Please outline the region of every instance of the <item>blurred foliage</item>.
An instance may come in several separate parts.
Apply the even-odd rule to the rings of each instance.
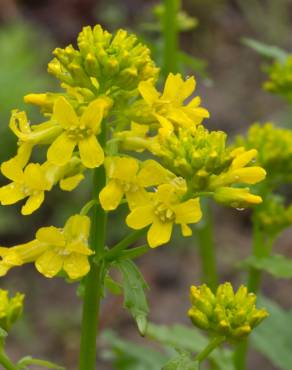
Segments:
[[[263,305],[269,310],[270,315],[260,327],[252,334],[251,339],[253,347],[255,348],[273,363],[278,368],[284,370],[291,370],[292,366],[292,334],[291,330],[292,324],[292,310],[286,311],[274,302],[266,298],[262,298],[259,303]]]
[[[178,360],[180,364],[188,362],[191,364],[193,362],[188,361],[188,353],[199,352],[203,350],[208,343],[208,339],[197,330],[180,324],[175,324],[170,326],[162,325],[157,325],[150,323],[147,328],[146,337],[159,343],[162,347],[153,349],[149,346],[138,345],[130,341],[122,339],[112,331],[106,331],[102,336],[103,342],[109,349],[104,350],[103,357],[113,363],[115,370],[160,370],[162,365],[171,360],[170,364],[174,363],[171,359],[177,355],[175,349],[179,348],[179,353]],[[215,370],[233,370],[231,351],[229,350],[220,348],[215,350],[210,356],[210,362]]]
[[[289,41],[290,28],[289,11],[290,0],[250,0],[236,0],[238,5],[252,28],[257,33],[263,37],[266,42],[279,43],[284,44]]]
[[[28,114],[31,114],[31,108],[24,105],[23,96],[30,91],[36,91],[46,89],[49,84],[49,80],[45,72],[40,72],[41,70],[45,71],[45,65],[49,55],[50,43],[46,38],[44,43],[40,36],[40,30],[29,24],[19,21],[19,22],[7,25],[0,29],[0,57],[1,61],[0,78],[1,89],[0,90],[0,120],[1,124],[0,129],[2,140],[1,139],[0,156],[1,160],[6,159],[15,151],[11,149],[14,145],[15,140],[8,130],[7,125],[9,119],[10,111],[15,108],[28,110]]]

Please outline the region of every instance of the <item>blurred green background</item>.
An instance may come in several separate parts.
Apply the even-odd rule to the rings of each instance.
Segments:
[[[185,75],[195,74],[198,80],[198,93],[211,114],[211,119],[206,123],[208,128],[225,130],[231,137],[240,132],[245,132],[249,125],[256,121],[274,120],[288,127],[292,127],[291,108],[279,99],[261,90],[265,76],[261,70],[262,58],[242,44],[241,38],[250,37],[292,51],[292,0],[184,0],[182,6],[187,15],[183,20],[184,26],[180,36],[181,52],[194,58],[184,60],[183,67]],[[159,22],[159,2],[146,0],[37,0],[1,0],[0,8],[0,161],[8,159],[16,151],[16,141],[8,129],[10,110],[17,108],[26,110],[31,121],[37,123],[39,118],[37,110],[23,103],[23,95],[30,92],[41,92],[58,88],[55,82],[46,72],[46,66],[51,57],[51,51],[57,46],[63,46],[74,41],[82,26],[100,23],[112,32],[121,26],[136,33],[151,46],[156,62],[160,64],[162,43]],[[32,265],[13,270],[8,277],[1,279],[0,286],[25,292],[27,296],[24,320],[17,325],[8,342],[8,349],[13,359],[28,354],[51,359],[74,369],[77,363],[80,325],[80,301],[76,294],[76,284],[68,285],[60,279],[47,280],[36,273]],[[157,323],[188,322],[185,313],[188,306],[188,290],[190,283],[199,283],[200,269],[194,239],[183,239],[176,238],[169,247],[163,247],[144,256],[139,263],[148,283],[152,288],[149,294],[152,320]],[[53,224],[62,225],[67,216],[79,210],[89,197],[89,186],[85,183],[71,194],[63,193],[57,189],[47,197],[45,206],[30,217],[19,216],[19,205],[0,208],[0,245],[9,245],[30,240],[39,226]],[[221,281],[230,280],[236,283],[239,275],[236,266],[238,260],[248,255],[250,248],[250,213],[230,209],[214,208],[217,252]],[[113,328],[122,335],[140,343],[133,322],[121,307],[122,303],[120,297],[107,297],[102,308],[102,328]],[[264,284],[264,291],[284,307],[292,307],[292,290],[287,281],[277,282],[267,277]],[[118,219],[127,211],[122,209],[119,215],[114,217],[110,243],[126,233],[126,226]],[[277,370],[269,362],[254,352],[250,359],[250,369]],[[284,234],[278,242],[277,248],[292,257],[291,230]],[[112,368],[109,362],[102,360],[99,370]],[[1,177],[1,184],[5,184],[5,179]]]

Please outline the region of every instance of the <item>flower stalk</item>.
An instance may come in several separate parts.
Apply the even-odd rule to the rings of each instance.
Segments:
[[[99,313],[103,287],[104,267],[103,263],[96,264],[92,258],[91,261],[91,268],[89,273],[85,279],[85,289],[83,307],[83,312],[81,334],[80,354],[79,363],[79,370],[94,370],[96,367],[96,341],[99,323]],[[95,255],[98,259],[104,252],[106,236],[106,226],[107,214],[98,203],[98,196],[101,190],[105,185],[106,180],[104,167],[102,166],[93,171],[93,200],[96,200],[96,205],[92,210],[92,214],[91,219],[92,223],[91,232],[91,248],[95,251]],[[106,130],[103,124],[103,129],[99,138],[102,146],[104,147],[106,140]]]

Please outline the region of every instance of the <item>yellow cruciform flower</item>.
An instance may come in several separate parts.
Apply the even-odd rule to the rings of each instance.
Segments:
[[[94,253],[88,246],[88,240],[90,228],[90,220],[87,216],[75,215],[69,218],[62,230],[52,226],[39,229],[36,234],[36,238],[39,243],[47,246],[46,250],[36,259],[35,266],[40,273],[49,278],[54,277],[63,269],[73,281],[74,280],[80,278],[88,273],[90,266],[88,260],[88,256]]]
[[[105,108],[110,104],[109,101],[101,98],[97,99],[90,103],[83,113],[81,117],[79,118],[71,105],[64,97],[59,97],[54,106],[52,120],[56,120],[62,127],[63,131],[49,147],[47,155],[49,161],[56,165],[64,165],[71,159],[74,149],[77,144],[79,151],[81,160],[84,166],[90,168],[94,168],[100,166],[104,160],[104,152],[96,137],[101,132],[101,124],[103,117]]]
[[[27,197],[28,199],[20,212],[24,215],[28,215],[32,213],[41,206],[44,200],[44,192],[51,189],[51,184],[47,179],[43,170],[40,164],[31,163],[26,166],[24,170],[21,167],[18,162],[10,162],[8,166],[7,161],[5,166],[1,168],[2,173],[13,182],[0,188],[0,201],[2,205],[11,205]]]
[[[176,189],[172,184],[163,184],[158,187],[157,192],[153,193],[149,196],[148,204],[144,204],[132,210],[132,211],[127,217],[126,221],[128,226],[134,229],[141,229],[151,224],[150,228],[147,235],[148,242],[150,247],[156,247],[168,242],[170,239],[174,223],[175,224],[180,224],[184,236],[190,236],[192,233],[191,229],[186,224],[196,223],[200,220],[202,215],[199,202],[199,198],[194,199],[190,199],[184,202],[180,202]]]
[[[147,187],[158,185],[166,182],[175,176],[163,168],[160,164],[153,160],[148,160],[142,163],[142,168],[139,171],[139,161],[130,157],[120,157],[108,157],[105,163],[109,180],[106,186],[102,190],[99,195],[99,197],[102,207],[106,210],[113,210],[117,208],[125,194],[130,210],[140,205],[148,202],[148,194],[144,188]]]
[[[40,228],[36,234],[36,238],[29,242],[9,248],[0,247],[0,256],[2,259],[0,262],[0,276],[4,276],[10,268],[28,263],[34,262],[37,269],[40,273],[49,278],[56,276],[62,269],[67,273],[69,277],[73,280],[77,279],[87,274],[90,268],[88,260],[88,256],[94,253],[88,246],[88,240],[90,228],[90,220],[87,216],[77,215],[73,215],[67,221],[64,228],[57,228],[53,226]]]
[[[170,73],[166,81],[163,93],[161,94],[157,91],[151,82],[147,81],[140,83],[138,87],[140,93],[145,101],[149,105],[152,114],[166,132],[173,131],[174,127],[184,127],[193,128],[202,122],[204,118],[209,118],[209,112],[204,108],[200,107],[201,100],[198,96],[194,98],[187,104],[183,105],[185,100],[190,97],[195,89],[196,82],[194,78],[192,77],[184,81],[180,74],[173,75],[175,74]]]

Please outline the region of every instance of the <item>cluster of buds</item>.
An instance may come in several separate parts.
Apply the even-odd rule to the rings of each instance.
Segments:
[[[284,62],[280,61],[275,61],[272,65],[268,67],[267,71],[269,76],[269,80],[265,82],[263,86],[265,90],[282,96],[291,102],[292,100],[292,56],[289,55]]]
[[[262,229],[269,235],[273,236],[278,234],[285,229],[292,225],[292,205],[285,206],[283,197],[278,195],[270,194],[265,200],[263,204],[257,211],[257,219],[260,224]]]
[[[113,36],[108,32],[102,29],[101,25],[97,25],[93,28],[89,27],[84,27],[77,40],[77,50],[71,44],[63,49],[59,48],[55,49],[54,53],[55,57],[48,65],[48,71],[64,84],[64,87],[69,86],[68,93],[78,94],[87,102],[94,99],[99,94],[120,95],[121,90],[130,91],[136,89],[140,81],[145,81],[157,79],[158,69],[150,57],[150,50],[144,45],[139,43],[135,35],[130,35],[124,30],[120,30]]]
[[[235,294],[230,282],[219,285],[215,294],[205,285],[197,287],[191,285],[190,294],[191,303],[192,307],[188,310],[188,315],[194,325],[216,336],[223,336],[229,341],[236,341],[244,338],[251,333],[252,329],[262,322],[268,316],[268,312],[264,309],[256,309],[256,296],[252,293],[248,293],[246,286],[241,286]]]
[[[9,331],[12,325],[18,320],[22,313],[23,309],[23,305],[24,297],[26,297],[22,294],[18,293],[17,292],[15,296],[10,298],[9,295],[8,291],[1,289],[0,290],[0,327],[6,331]]]

